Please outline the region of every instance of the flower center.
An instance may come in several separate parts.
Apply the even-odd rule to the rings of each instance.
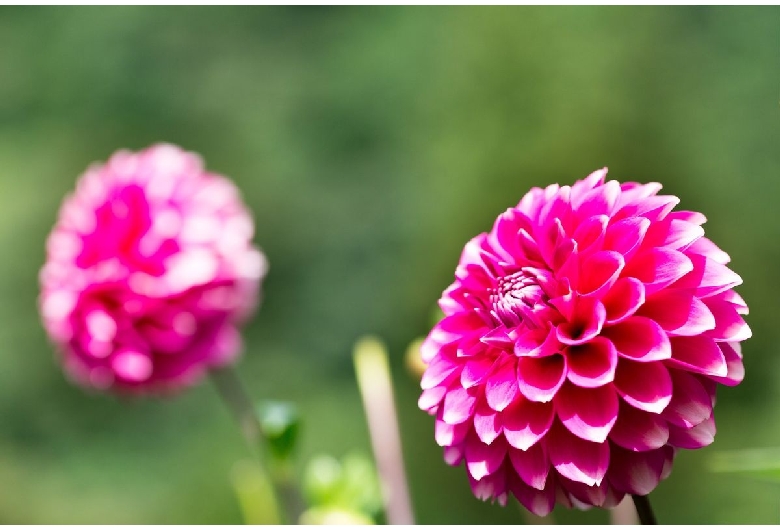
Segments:
[[[516,272],[498,279],[496,286],[491,293],[490,298],[494,315],[509,329],[524,324],[528,327],[535,328],[541,326],[550,308],[548,303],[549,297],[542,286],[551,274],[531,268],[524,268]]]

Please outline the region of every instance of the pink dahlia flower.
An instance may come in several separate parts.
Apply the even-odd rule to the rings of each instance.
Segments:
[[[105,165],[91,167],[79,180],[75,193],[64,200],[57,223],[47,241],[47,261],[40,274],[41,287],[40,308],[46,331],[59,348],[67,375],[85,386],[123,391],[150,392],[169,391],[196,382],[207,369],[230,363],[241,352],[237,323],[248,315],[257,302],[260,282],[266,270],[265,257],[251,243],[254,224],[235,187],[227,178],[205,171],[200,157],[174,146],[161,143],[138,153],[116,152]]]
[[[742,280],[726,266],[730,257],[703,235],[704,215],[689,211],[672,211],[680,199],[658,194],[660,184],[604,182],[605,168],[572,185],[532,189],[517,205],[499,216],[492,230],[469,241],[463,252],[452,283],[439,302],[445,316],[429,334],[421,349],[427,368],[422,379],[421,408],[436,416],[435,437],[451,466],[465,461],[474,495],[504,504],[510,492],[531,512],[544,516],[559,502],[565,505],[613,507],[627,494],[647,495],[671,470],[672,459],[679,448],[696,449],[712,443],[715,430],[713,407],[717,383],[736,386],[744,376],[739,343],[752,335],[743,318],[748,306],[732,289]]]

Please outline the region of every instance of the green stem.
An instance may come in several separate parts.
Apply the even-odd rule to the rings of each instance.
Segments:
[[[656,519],[650,504],[649,499],[646,495],[632,495],[635,507],[641,524],[646,525],[656,525],[657,523]]]
[[[253,403],[235,371],[231,366],[210,370],[210,376],[220,396],[233,414],[250,449],[256,458],[264,474],[270,478],[273,488],[274,502],[278,505],[283,503],[286,523],[294,524],[297,520],[300,507],[299,497],[292,478],[287,473],[282,473],[274,466],[269,470],[266,461],[266,440]]]

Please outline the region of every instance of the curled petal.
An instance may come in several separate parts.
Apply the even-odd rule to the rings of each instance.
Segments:
[[[665,450],[661,448],[654,450],[639,452],[629,451],[613,444],[610,449],[610,465],[608,475],[609,483],[617,489],[635,495],[647,495],[657,486],[661,479],[666,458]]]
[[[447,393],[444,399],[442,420],[451,425],[463,423],[473,415],[477,400],[475,392],[465,389],[461,387],[457,387]]]
[[[669,430],[666,420],[655,414],[643,411],[621,402],[617,421],[610,432],[609,438],[614,444],[631,451],[646,451],[663,447],[667,442],[669,435]]]
[[[698,449],[710,445],[714,440],[716,429],[714,418],[712,416],[696,426],[687,429],[671,425],[669,426],[670,430],[669,444],[675,447],[687,449]]]
[[[606,311],[601,301],[594,298],[586,298],[582,297],[577,300],[574,314],[569,321],[558,325],[557,330],[557,338],[561,343],[569,345],[576,345],[586,343],[598,335],[601,331],[606,319]]]
[[[681,288],[692,288],[696,289],[696,296],[703,297],[715,295],[732,288],[742,283],[742,278],[723,264],[698,254],[689,254],[689,258],[692,264],[692,269],[683,277],[679,281],[675,286]]]
[[[550,430],[554,417],[554,408],[552,403],[539,403],[523,399],[519,399],[502,413],[503,433],[508,443],[513,447],[522,451],[527,450],[535,444]]]
[[[661,327],[654,321],[644,317],[633,316],[624,321],[604,329],[603,336],[610,340],[615,346],[619,355],[625,358],[642,362],[648,362],[669,359],[672,355],[670,340]]]
[[[545,452],[541,444],[535,444],[525,451],[512,448],[509,448],[508,453],[511,463],[519,477],[528,485],[537,490],[544,490],[549,472],[550,465]]]
[[[752,335],[751,330],[738,312],[738,307],[731,303],[723,299],[715,297],[709,297],[704,300],[704,302],[714,316],[714,327],[705,335],[718,341],[735,342],[743,341],[749,339]]]
[[[645,284],[645,290],[648,295],[660,290],[675,282],[694,270],[694,266],[690,258],[679,251],[662,248],[653,248],[640,252],[631,260],[623,271],[623,275],[634,277]]]
[[[485,394],[489,405],[493,410],[500,411],[504,410],[515,398],[518,393],[517,368],[517,360],[514,356],[506,355],[497,362],[491,374],[487,377],[487,381],[485,387]]]
[[[696,297],[693,289],[666,289],[656,293],[646,301],[638,313],[655,321],[670,335],[683,336],[699,335],[715,328],[716,324],[716,319],[708,306]]]
[[[503,431],[503,427],[500,414],[492,409],[485,403],[481,403],[476,407],[474,417],[474,428],[479,439],[486,444],[491,444]]]
[[[458,445],[462,443],[469,431],[469,424],[465,422],[457,425],[450,425],[438,419],[435,424],[435,439],[438,445],[445,446]]]
[[[492,444],[488,445],[484,443],[476,437],[467,437],[465,445],[465,457],[469,473],[475,480],[479,480],[486,476],[494,473],[500,469],[506,455],[507,449],[507,443],[501,438],[496,439]]]
[[[673,389],[672,399],[662,414],[667,421],[674,425],[685,428],[690,428],[701,423],[712,415],[712,403],[710,395],[702,383],[700,377],[682,370],[670,369],[669,372],[672,379]]]
[[[546,446],[551,463],[561,475],[573,481],[582,483],[591,486],[601,484],[609,464],[610,452],[609,443],[597,443],[584,440],[574,435],[561,424],[556,422],[551,429],[546,438]]]
[[[720,377],[711,376],[711,379],[727,386],[734,386],[740,383],[744,377],[744,368],[741,355],[738,350],[739,343],[718,343],[718,346],[721,350],[726,361],[727,369],[727,375]]]
[[[643,217],[631,217],[616,222],[608,227],[605,238],[604,245],[604,250],[608,250],[615,251],[623,255],[627,262],[636,252],[640,247],[644,237],[650,225],[650,221]]]
[[[606,295],[602,301],[606,310],[606,324],[610,325],[622,322],[634,314],[645,301],[645,297],[644,284],[637,279],[628,277],[618,279]]]
[[[566,361],[564,357],[558,354],[540,358],[522,357],[518,359],[517,371],[519,391],[530,401],[547,402],[551,400],[566,379]]]
[[[549,514],[552,510],[556,501],[556,486],[551,477],[547,480],[543,489],[539,490],[529,486],[523,481],[514,477],[510,477],[509,482],[509,486],[510,490],[524,507],[539,517],[543,517]]]
[[[588,256],[581,265],[582,270],[578,290],[582,296],[589,296],[600,297],[608,291],[617,280],[625,264],[624,258],[620,253],[611,251],[601,251]]]
[[[590,388],[602,386],[613,381],[618,359],[617,351],[612,342],[602,337],[596,337],[591,342],[578,346],[571,346],[566,349],[567,367],[568,365],[567,378],[574,384],[580,387]]]
[[[618,417],[618,398],[612,385],[606,385],[596,388],[582,388],[570,383],[563,385],[554,400],[556,411],[559,419],[570,432],[583,439],[599,443],[604,442]]]
[[[614,385],[618,393],[626,403],[638,409],[657,414],[662,412],[672,399],[672,382],[667,368],[660,362],[637,363],[622,358],[617,367]]]
[[[674,337],[670,338],[672,349],[672,358],[668,361],[670,365],[701,374],[724,377],[728,374],[728,367],[723,353],[714,340],[703,336],[695,336],[691,337]]]

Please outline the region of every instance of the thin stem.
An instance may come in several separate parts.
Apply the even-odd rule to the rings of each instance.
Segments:
[[[391,525],[413,525],[414,520],[404,467],[399,429],[394,402],[391,376],[386,352],[383,344],[375,338],[364,338],[355,345],[354,361],[358,384],[365,410],[374,454],[384,491],[387,521]]]
[[[655,516],[650,505],[649,498],[645,495],[631,495],[634,503],[640,523],[644,525],[656,525],[657,523]]]
[[[616,506],[609,510],[610,516],[610,525],[635,525],[639,524],[639,521],[636,508],[630,497],[624,497],[622,501]]]
[[[209,372],[212,381],[221,397],[233,414],[248,445],[266,476],[270,476],[273,487],[274,502],[284,504],[287,522],[296,523],[300,504],[296,490],[290,476],[273,466],[269,474],[268,465],[265,461],[265,437],[253,403],[235,371],[231,366],[213,369]]]

